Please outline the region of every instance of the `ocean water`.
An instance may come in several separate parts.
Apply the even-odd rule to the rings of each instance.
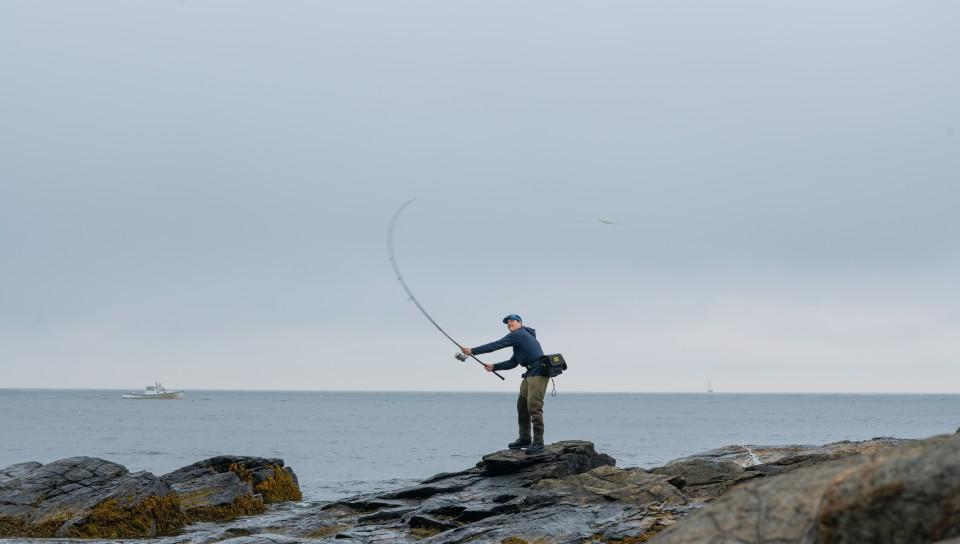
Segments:
[[[47,462],[76,455],[97,456],[121,463],[133,471],[147,470],[159,475],[210,456],[228,454],[280,457],[297,472],[306,500],[327,501],[363,492],[393,488],[439,473],[472,467],[484,454],[500,449],[516,436],[515,394],[500,393],[460,393],[188,391],[183,401],[121,401],[121,391],[63,390],[0,390],[0,468],[23,461]],[[887,436],[919,438],[954,432],[960,424],[960,395],[642,394],[561,394],[546,399],[546,440],[579,439],[593,441],[598,450],[612,455],[620,466],[654,467],[676,458],[729,444],[813,444]]]

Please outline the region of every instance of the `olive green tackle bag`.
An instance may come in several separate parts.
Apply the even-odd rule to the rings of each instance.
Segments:
[[[546,367],[551,378],[558,376],[567,369],[567,364],[561,354],[544,355],[544,366]]]

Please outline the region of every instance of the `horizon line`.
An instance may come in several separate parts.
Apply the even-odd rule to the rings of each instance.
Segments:
[[[853,395],[960,395],[960,392],[926,391],[921,392],[873,391],[682,391],[632,391],[578,390],[576,391],[565,391],[561,394],[632,394],[655,395],[681,394],[686,395]],[[200,392],[240,392],[295,393],[418,393],[459,394],[495,394],[516,395],[515,391],[489,390],[458,390],[372,389],[368,390],[356,389],[267,389],[229,388],[197,388],[195,389],[176,389],[186,393],[191,391]],[[127,392],[131,389],[113,388],[24,386],[22,387],[0,387],[0,391],[114,391]]]

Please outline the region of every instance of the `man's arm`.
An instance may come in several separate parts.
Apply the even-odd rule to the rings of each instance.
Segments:
[[[515,339],[510,333],[499,340],[473,348],[469,351],[473,354],[480,354],[492,352],[501,349],[512,346],[516,343]]]
[[[509,360],[492,365],[493,370],[509,370],[515,368],[519,363],[516,356],[512,356]]]

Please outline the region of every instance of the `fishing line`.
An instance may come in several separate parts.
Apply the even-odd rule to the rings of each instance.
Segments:
[[[389,226],[387,240],[388,252],[392,266],[396,274],[398,279],[409,298],[426,318],[448,339],[459,348],[463,347],[446,332],[429,314],[416,298],[404,279],[398,266],[393,247],[393,234],[396,222],[401,214],[415,199],[411,199],[404,204],[397,210],[392,219]],[[468,356],[481,365],[486,365],[481,361],[471,354]],[[494,370],[493,373],[502,380],[506,379]]]

